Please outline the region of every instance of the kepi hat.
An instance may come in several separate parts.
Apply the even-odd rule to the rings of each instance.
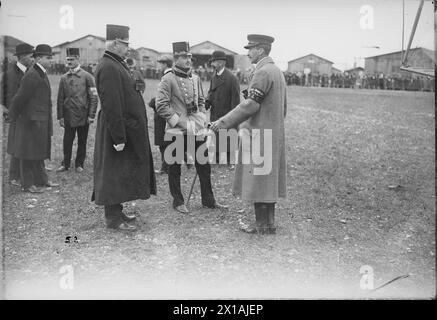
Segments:
[[[172,44],[173,48],[173,54],[176,55],[183,55],[192,56],[191,52],[190,51],[190,46],[188,42],[176,42]]]
[[[80,56],[80,52],[79,48],[68,48],[67,47],[66,52],[67,57],[74,56]]]
[[[129,43],[129,27],[127,26],[108,24],[106,26],[106,40],[110,41],[111,40],[118,40],[127,44]]]

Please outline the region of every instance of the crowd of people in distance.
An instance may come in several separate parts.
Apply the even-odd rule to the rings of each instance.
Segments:
[[[380,74],[369,75],[364,73],[361,75],[350,73],[333,74],[330,76],[326,74],[311,73],[307,74],[299,72],[295,73],[283,72],[288,86],[299,86],[318,87],[341,88],[366,89],[395,90],[422,91],[435,91],[435,82],[434,78],[425,76],[410,77],[403,75],[386,75],[382,73]]]

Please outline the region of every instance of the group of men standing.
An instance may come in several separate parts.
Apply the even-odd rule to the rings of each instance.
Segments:
[[[59,184],[49,181],[44,161],[51,158],[51,138],[53,134],[51,87],[47,74],[47,69],[51,66],[52,48],[46,44],[40,44],[35,48],[25,42],[16,46],[17,62],[9,67],[4,77],[4,103],[9,121],[7,152],[11,155],[9,176],[9,180],[12,185],[21,186],[22,191],[33,193],[42,193],[48,188],[60,186]],[[57,103],[57,116],[60,126],[64,128],[63,146],[64,156],[61,166],[55,171],[61,172],[69,170],[73,143],[77,132],[78,140],[77,155],[75,161],[76,171],[82,172],[86,155],[86,147],[89,125],[93,120],[97,107],[98,99],[93,76],[81,68],[79,64],[79,48],[67,48],[67,64],[69,71],[60,78]]]
[[[285,78],[269,56],[273,37],[261,35],[249,35],[247,46],[249,59],[256,65],[245,98],[240,101],[240,90],[238,80],[226,67],[226,55],[221,51],[214,52],[210,61],[215,71],[206,97],[203,91],[201,80],[192,71],[192,56],[188,42],[173,42],[173,55],[163,55],[158,60],[163,74],[155,98],[148,104],[154,109],[155,143],[160,149],[162,166],[158,173],[166,173],[175,211],[183,214],[189,212],[181,190],[181,164],[192,158],[200,181],[202,206],[213,209],[229,209],[215,198],[211,181],[211,164],[197,159],[199,153],[208,158],[208,133],[241,128],[250,141],[255,140],[254,131],[265,130],[273,132],[272,153],[263,155],[271,158],[272,170],[266,174],[256,175],[256,163],[241,163],[242,151],[240,143],[236,166],[233,194],[254,204],[255,222],[241,229],[247,233],[275,234],[274,210],[278,197],[286,197],[286,174],[284,124],[286,109]],[[148,121],[143,97],[144,87],[140,85],[126,62],[129,51],[129,26],[107,25],[106,49],[93,77],[81,68],[78,62],[79,50],[72,48],[67,50],[69,72],[62,76],[59,87],[57,113],[59,123],[64,129],[64,158],[58,172],[66,171],[70,168],[71,148],[76,132],[78,136],[78,152],[75,164],[77,172],[83,170],[89,124],[93,122],[97,107],[97,94],[100,100],[101,108],[98,113],[94,152],[94,184],[92,199],[96,204],[104,206],[107,227],[119,230],[134,231],[136,215],[123,211],[123,202],[139,199],[147,199],[156,194],[156,181],[148,130]],[[47,178],[44,166],[44,159],[50,158],[50,147],[52,131],[50,87],[44,67],[49,63],[51,48],[46,45],[39,45],[34,52],[29,48],[23,51],[17,47],[18,62],[16,67],[22,72],[21,64],[31,66],[28,55],[32,54],[36,60],[32,70],[25,73],[16,94],[11,94],[7,103],[11,119],[9,139],[14,141],[8,151],[12,155],[10,179],[15,182],[20,180],[24,191],[40,192],[40,186],[54,186]],[[239,148],[230,146],[221,155],[217,147],[216,159],[233,166],[231,155]],[[177,141],[182,143],[182,154],[174,147]],[[28,150],[39,151],[39,155],[27,154]],[[20,175],[18,172],[14,163],[19,163]],[[195,136],[193,145],[188,141]],[[23,132],[27,133],[27,137],[22,139]],[[28,174],[33,179],[28,183]],[[206,118],[210,108],[210,119]],[[217,139],[216,146],[222,143]]]

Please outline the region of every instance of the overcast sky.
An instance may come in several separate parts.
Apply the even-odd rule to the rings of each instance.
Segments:
[[[355,61],[361,66],[364,62],[363,57],[401,50],[402,38],[402,0],[222,0],[153,0],[55,0],[41,1],[19,0],[3,0],[1,8],[1,26],[2,34],[10,35],[32,44],[46,43],[52,46],[76,39],[87,34],[91,34],[106,37],[106,24],[120,24],[129,26],[131,46],[137,48],[142,46],[161,51],[171,51],[171,42],[188,41],[192,45],[208,40],[241,54],[248,53],[243,47],[247,42],[246,34],[253,33],[267,34],[276,38],[270,55],[284,71],[288,61],[310,53],[316,54],[334,62],[334,66],[343,69],[352,67]],[[432,1],[426,1],[412,47],[422,46],[434,50],[434,14]],[[405,0],[405,42],[407,44],[419,2],[415,0]],[[73,10],[73,19],[68,21],[67,12],[60,9],[65,5],[69,5]],[[364,5],[370,6],[373,10],[373,20],[370,12]],[[73,21],[73,26],[67,22]],[[376,46],[381,49],[370,48]]]

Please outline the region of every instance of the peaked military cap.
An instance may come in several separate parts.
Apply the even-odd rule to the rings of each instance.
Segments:
[[[227,59],[225,53],[222,51],[217,50],[212,53],[212,56],[210,60],[209,60],[210,62],[218,60],[224,60],[226,61]]]
[[[34,52],[34,47],[26,43],[21,43],[17,45],[15,49],[15,54],[13,54],[17,56],[20,55],[29,54]]]
[[[43,55],[52,56],[52,49],[49,45],[45,44],[41,44],[37,45],[34,51],[34,56],[39,55]]]
[[[247,38],[249,42],[246,46],[244,46],[245,49],[249,49],[253,47],[261,44],[270,45],[274,42],[274,38],[266,35],[253,34],[249,34],[247,37]]]
[[[129,41],[129,27],[127,26],[108,24],[106,26],[106,40],[119,40],[123,42],[128,43]]]
[[[191,56],[190,47],[189,43],[187,42],[176,42],[172,44],[173,48],[173,54],[176,55],[187,55]]]
[[[173,63],[174,61],[174,59],[172,55],[168,54],[164,54],[160,56],[157,60],[157,62],[168,63]]]
[[[66,51],[67,57],[72,56],[80,56],[80,52],[79,48],[67,48]]]

